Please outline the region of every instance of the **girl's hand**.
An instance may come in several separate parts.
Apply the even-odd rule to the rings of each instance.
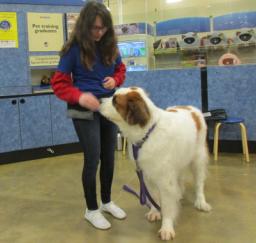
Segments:
[[[103,87],[107,89],[114,89],[116,87],[116,83],[114,78],[112,77],[105,77],[103,84]]]
[[[93,94],[89,93],[82,93],[84,94],[80,95],[79,100],[79,105],[88,109],[92,111],[96,111],[98,110],[100,106],[100,102],[99,101]]]

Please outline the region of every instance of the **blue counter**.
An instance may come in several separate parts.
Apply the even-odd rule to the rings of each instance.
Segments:
[[[241,117],[245,119],[245,123],[248,131],[248,140],[252,141],[256,141],[256,94],[255,96],[256,88],[256,65],[241,65],[243,66],[229,67],[208,67],[208,100],[209,108],[212,109],[221,107],[226,109],[229,116],[236,116]],[[220,137],[221,139],[230,140],[240,140],[240,136],[239,129],[233,129],[232,126],[222,127]]]
[[[201,77],[199,68],[192,69],[186,69],[164,70],[141,71],[139,72],[128,72],[126,81],[124,86],[138,86],[144,88],[148,93],[150,97],[156,105],[160,107],[165,109],[169,106],[178,105],[192,105],[197,107],[201,110]]]

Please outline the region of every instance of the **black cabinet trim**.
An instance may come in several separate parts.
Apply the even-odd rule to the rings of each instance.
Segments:
[[[49,158],[57,156],[83,152],[81,147],[79,143],[69,143],[71,144],[66,144],[40,148],[26,150],[16,151],[4,153],[0,153],[0,164],[5,164],[25,161],[45,158]],[[241,141],[227,140],[219,140],[219,152],[236,153],[241,153],[242,157],[242,146]],[[256,153],[256,141],[248,141],[249,153]],[[209,146],[210,152],[212,152],[213,140],[209,140]]]
[[[14,98],[18,98],[32,96],[39,96],[46,95],[50,95],[55,94],[51,91],[47,92],[41,93],[36,93],[24,94],[14,95],[0,96],[0,99]]]
[[[82,148],[79,143],[69,143],[71,144],[67,144],[52,146],[50,146],[38,148],[23,150],[8,152],[4,153],[0,153],[0,164],[4,164],[18,162],[32,160],[44,158],[49,158],[57,156],[69,154],[82,152]]]

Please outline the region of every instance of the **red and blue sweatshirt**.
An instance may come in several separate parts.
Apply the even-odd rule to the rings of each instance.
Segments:
[[[121,59],[120,54],[116,59],[114,64],[107,66],[102,63],[99,53],[96,54],[96,59],[94,64],[92,70],[86,69],[81,62],[79,46],[75,43],[66,54],[61,57],[57,70],[51,80],[51,85],[56,96],[70,104],[77,104],[80,96],[84,92],[90,92],[98,98],[107,97],[112,96],[116,89],[111,90],[103,88],[103,81],[105,77],[109,76],[114,78],[116,82],[116,88],[123,84],[124,80],[125,80],[126,68]]]

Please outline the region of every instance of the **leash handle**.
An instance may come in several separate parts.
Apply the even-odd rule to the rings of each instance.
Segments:
[[[139,194],[137,193],[132,189],[126,185],[123,185],[123,190],[124,190],[134,195],[138,198],[140,198]]]
[[[126,185],[123,185],[123,190],[125,190],[125,191],[130,193],[137,197],[139,200],[140,198],[140,197],[138,193],[133,190],[133,189]],[[146,205],[149,209],[150,208],[150,204],[147,202],[146,201]]]
[[[138,198],[139,198],[140,202],[141,205],[145,205],[145,203],[148,208],[151,208],[151,206],[147,201],[147,197],[149,201],[157,210],[161,211],[161,209],[159,205],[155,202],[148,191],[143,179],[143,175],[142,170],[137,169],[136,171],[140,184],[140,194],[139,194],[132,189],[126,185],[123,185],[123,190],[124,190],[134,195]]]

